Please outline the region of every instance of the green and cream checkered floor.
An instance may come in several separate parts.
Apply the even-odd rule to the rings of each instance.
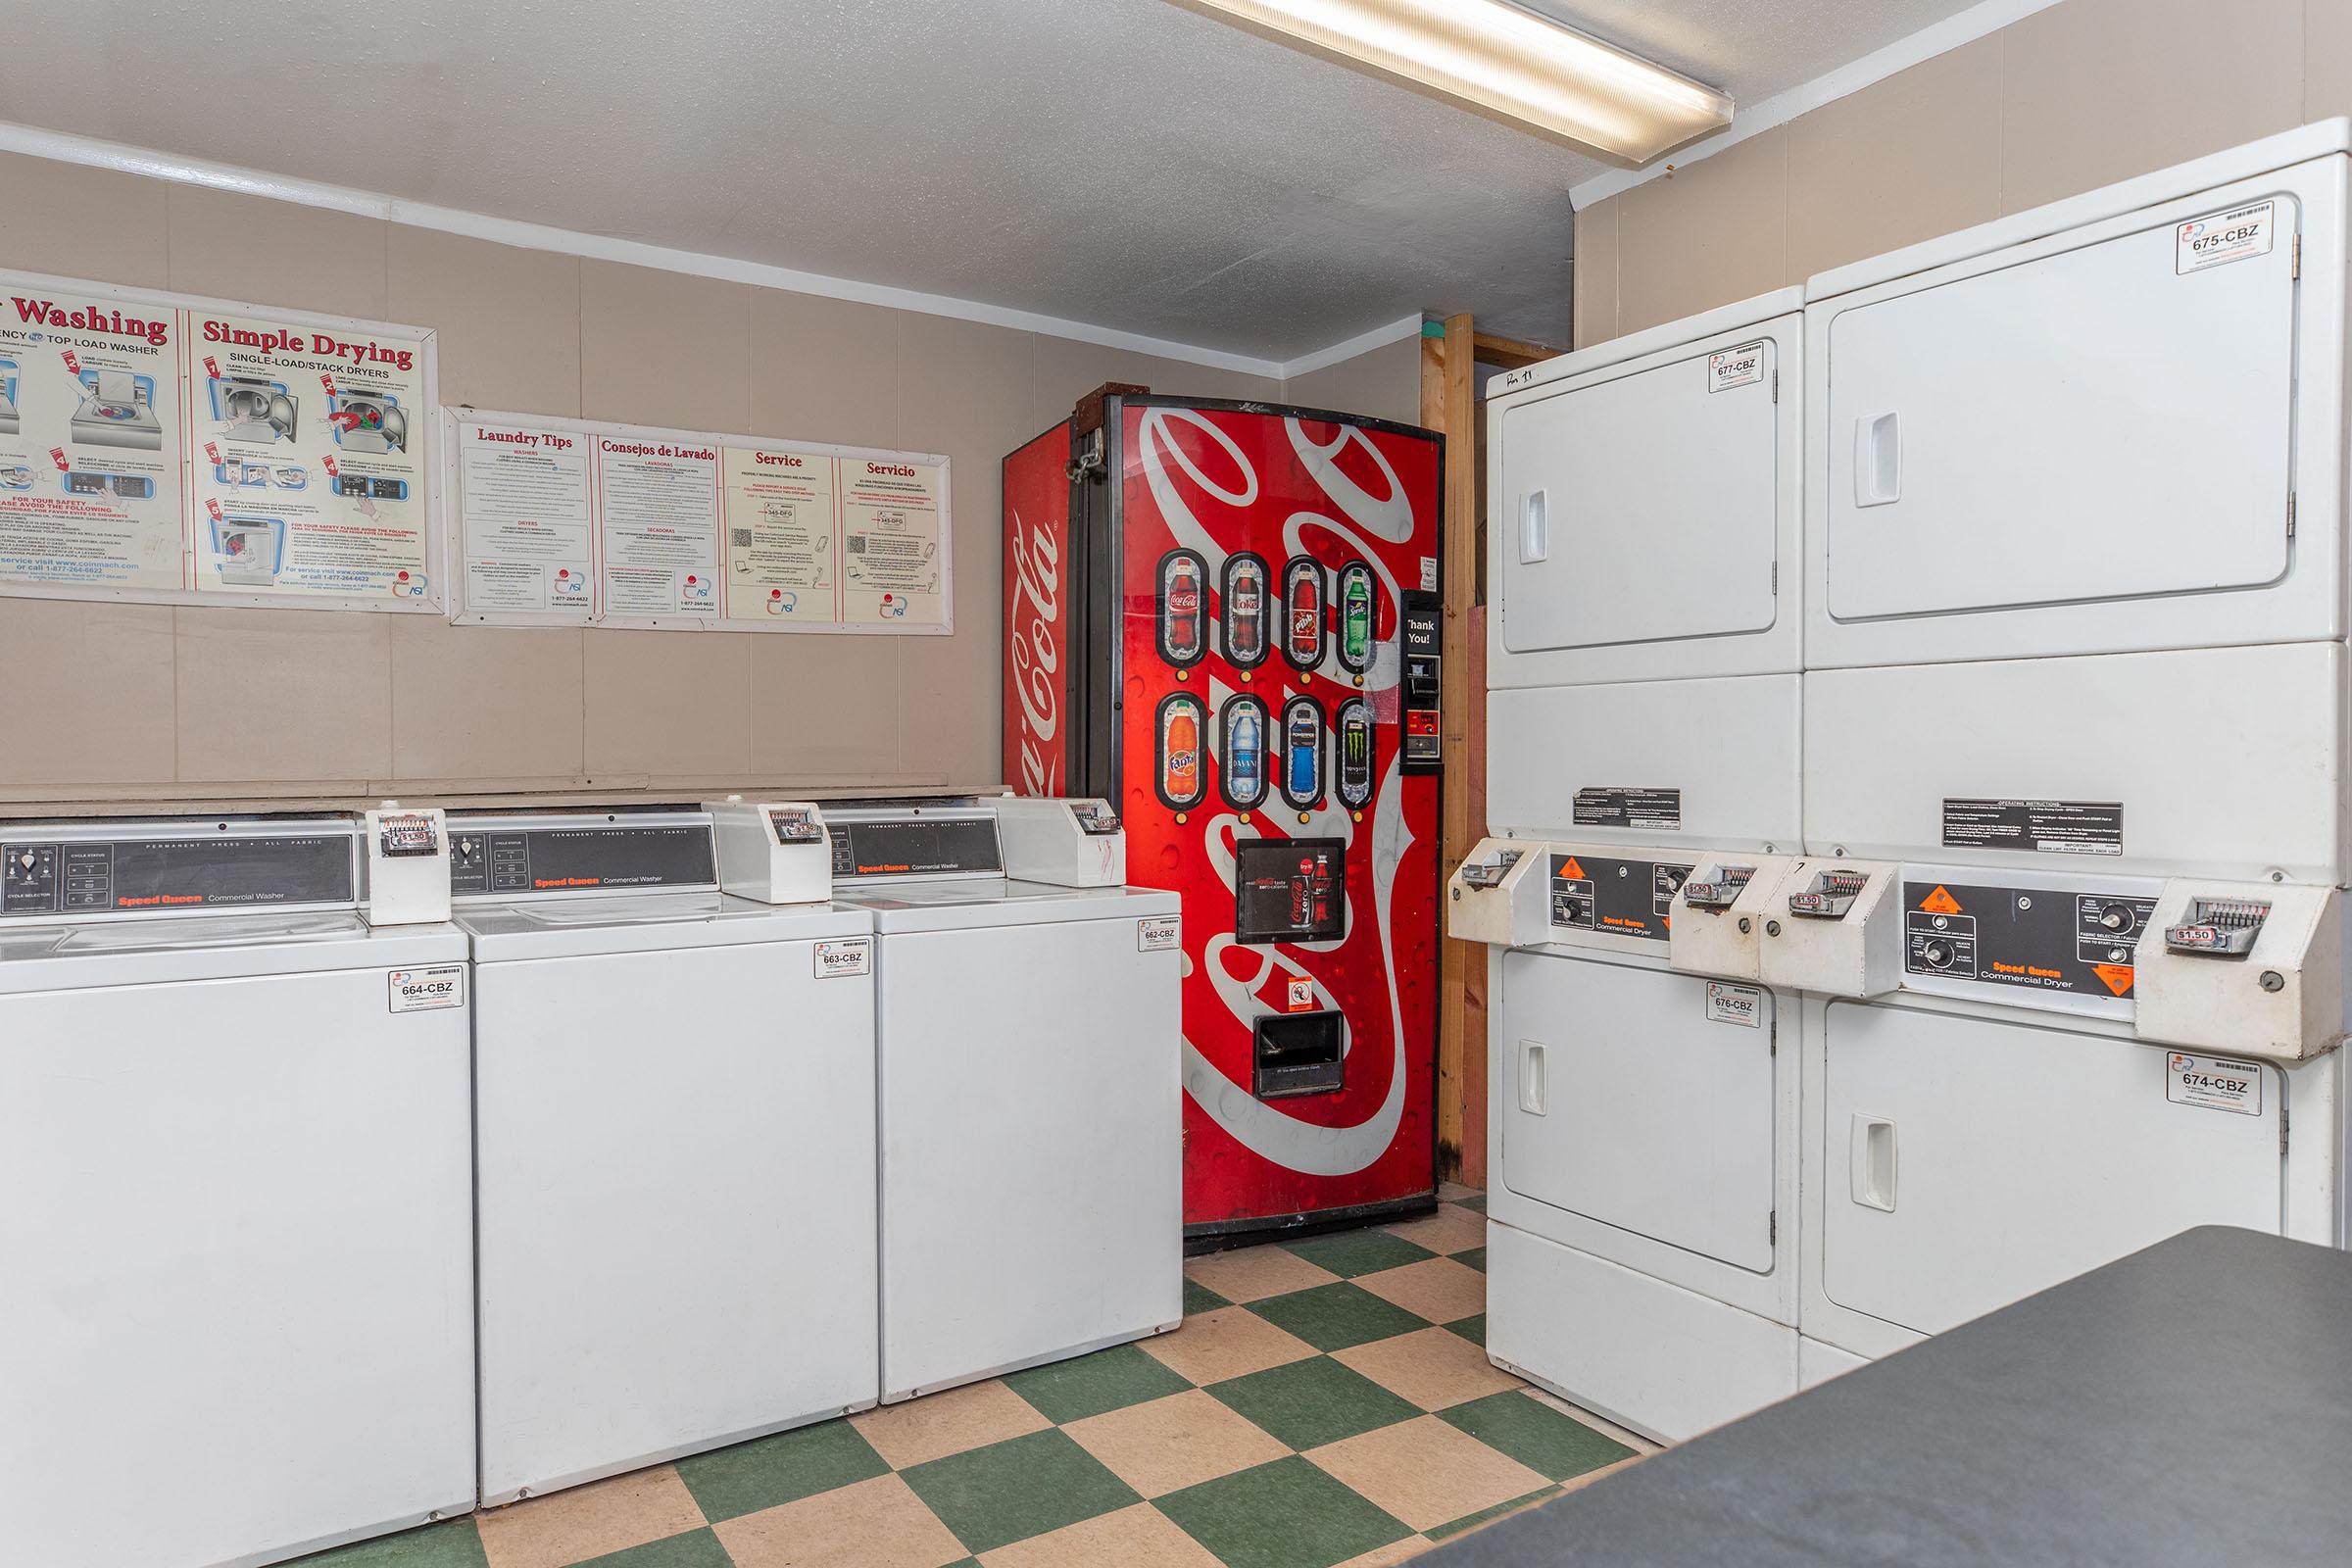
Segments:
[[[1502,1515],[1635,1456],[1637,1445],[1496,1370],[1484,1356],[1483,1198],[1451,1187],[1436,1215],[1388,1227],[1212,1254],[1187,1263],[1187,1321],[1173,1334],[761,1440],[307,1559],[312,1568],[1361,1568],[1403,1561],[1436,1540]]]

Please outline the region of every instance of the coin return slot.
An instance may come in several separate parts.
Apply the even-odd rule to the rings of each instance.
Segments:
[[[1788,899],[1788,910],[1793,915],[1822,919],[1842,919],[1869,883],[1867,873],[1845,870],[1831,870],[1817,873],[1807,889],[1790,895]]]
[[[1754,875],[1755,867],[1751,865],[1719,865],[1709,866],[1703,876],[1686,880],[1680,889],[1687,905],[1697,909],[1716,911],[1728,909],[1739,898]]]
[[[2271,911],[2271,905],[2262,901],[2197,898],[2191,901],[2189,921],[2168,927],[2165,934],[2167,951],[2180,955],[2240,957],[2249,953]]]
[[[1260,1017],[1254,1027],[1254,1095],[1264,1101],[1339,1092],[1344,1083],[1344,1028],[1342,1014],[1334,1009]]]

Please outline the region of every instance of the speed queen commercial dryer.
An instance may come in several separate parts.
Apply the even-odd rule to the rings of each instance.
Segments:
[[[472,1508],[475,1485],[468,1047],[465,936],[445,922],[372,929],[360,918],[360,828],[352,819],[230,819],[0,825],[0,1562],[31,1568],[189,1568],[265,1563]],[[439,838],[413,812],[397,855],[437,856]]]
[[[836,891],[872,911],[875,932],[882,1176],[882,1397],[893,1400],[1171,1329],[1182,1319],[1180,946],[1176,893],[1126,888],[1120,823],[1102,801],[1013,800],[827,810]]]
[[[566,815],[466,815],[451,822],[453,895],[475,958],[483,1501],[494,1504],[871,1405],[876,1401],[873,1005],[866,914],[822,904],[769,907],[717,891],[711,817],[700,810],[650,809]]]

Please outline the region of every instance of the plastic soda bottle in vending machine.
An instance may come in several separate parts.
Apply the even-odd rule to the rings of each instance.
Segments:
[[[1253,799],[1259,791],[1262,765],[1262,735],[1260,722],[1252,711],[1244,711],[1236,717],[1229,746],[1226,766],[1232,793],[1242,799]]]
[[[1170,800],[1186,804],[1197,800],[1200,789],[1200,724],[1191,704],[1177,705],[1169,716],[1165,745],[1164,791]]]
[[[1285,650],[1293,664],[1308,669],[1321,658],[1323,597],[1320,569],[1310,561],[1298,560],[1286,568],[1285,590],[1289,616]]]
[[[1200,639],[1201,589],[1199,567],[1189,555],[1180,555],[1171,563],[1167,571],[1163,604],[1163,645],[1166,656],[1175,661],[1188,661],[1198,653]]]
[[[1229,622],[1227,656],[1239,663],[1253,663],[1262,656],[1264,628],[1264,567],[1254,560],[1243,559],[1236,563],[1231,573],[1227,610]]]
[[[1360,564],[1354,564],[1345,571],[1342,593],[1342,660],[1348,667],[1360,669],[1369,663],[1373,631],[1373,590],[1371,572]]]

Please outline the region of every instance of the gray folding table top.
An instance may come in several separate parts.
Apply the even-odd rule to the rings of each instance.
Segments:
[[[1528,1568],[1565,1564],[1774,1568],[1778,1565],[1903,1564],[1905,1568],[2021,1568],[2025,1565],[2330,1565],[2352,1564],[2352,1254],[2239,1229],[2198,1228],[1974,1321],[1415,1559],[1431,1568]]]

